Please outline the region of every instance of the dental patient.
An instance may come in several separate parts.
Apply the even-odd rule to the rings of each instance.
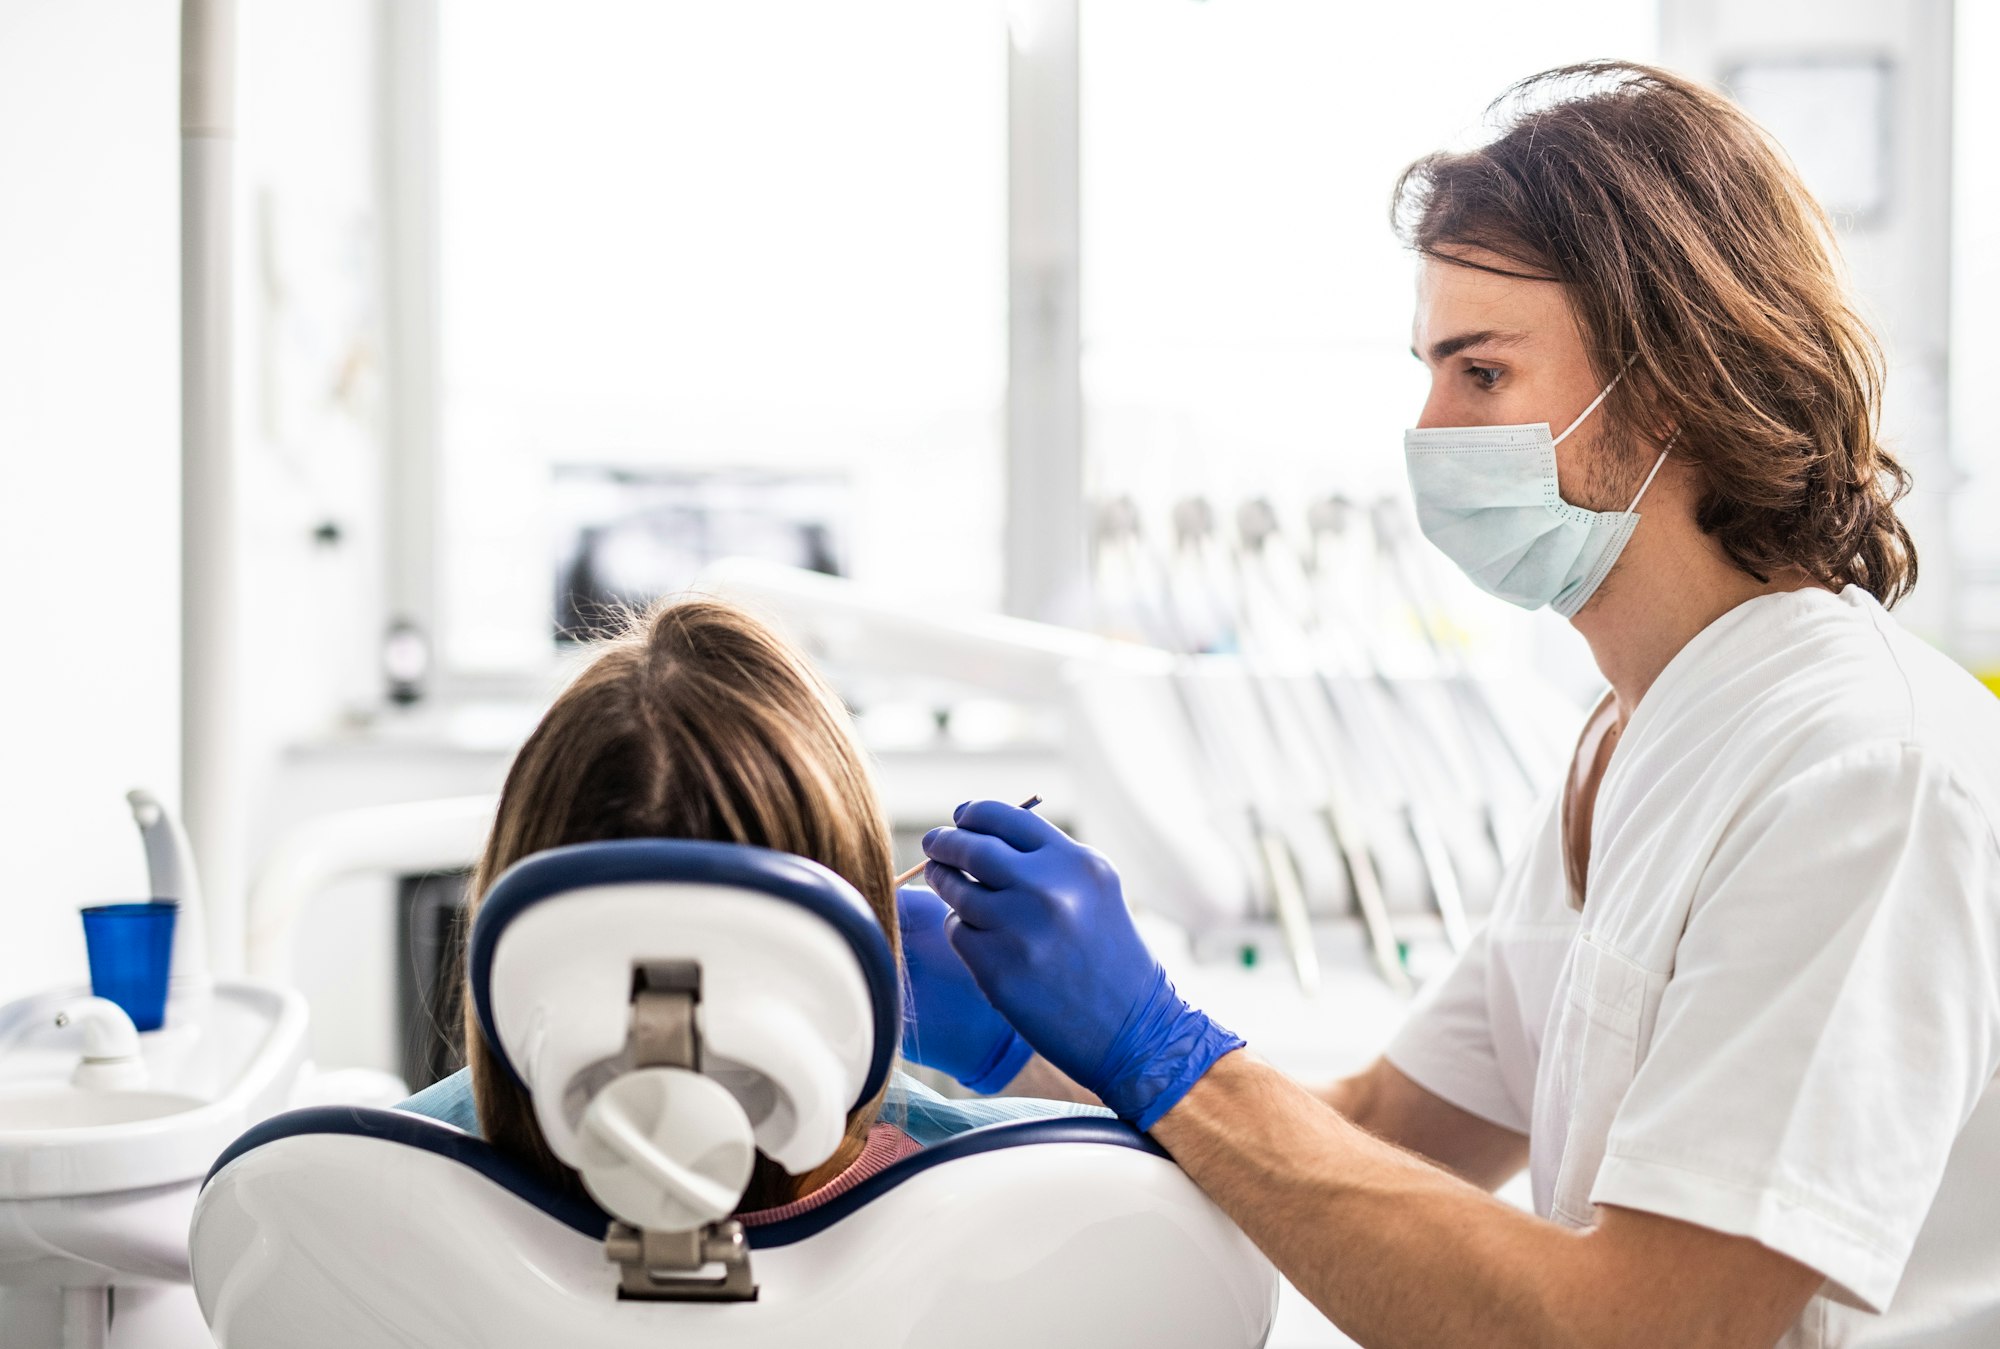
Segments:
[[[472,916],[492,882],[516,861],[542,850],[579,843],[630,838],[702,839],[755,845],[809,858],[847,880],[872,909],[901,965],[901,951],[889,834],[867,764],[841,703],[801,656],[744,611],[709,599],[687,599],[657,607],[601,646],[589,666],[555,701],[520,751],[506,778],[492,832],[470,883]],[[825,1164],[796,1177],[760,1153],[737,1216],[748,1225],[776,1221],[825,1202],[925,1144],[981,1124],[1054,1114],[1084,1113],[1086,1108],[1041,1101],[949,1102],[898,1071],[879,1094],[850,1113],[842,1144]],[[464,998],[468,1068],[420,1093],[402,1106],[481,1134],[495,1147],[572,1192],[582,1193],[579,1177],[546,1147],[528,1096],[501,1067]]]

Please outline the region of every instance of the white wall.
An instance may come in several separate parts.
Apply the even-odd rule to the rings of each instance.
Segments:
[[[144,860],[122,796],[134,784],[178,798],[178,4],[173,0],[3,0],[0,6],[0,547],[12,603],[0,645],[0,999],[85,973],[77,906],[96,899],[144,897]],[[236,235],[237,433],[244,526],[244,716],[254,855],[270,838],[266,802],[286,744],[324,734],[376,691],[372,655],[380,628],[380,348],[375,86],[377,0],[240,0]],[[335,930],[366,927],[376,957],[386,936],[380,912]],[[315,541],[316,526],[338,525],[338,545]]]
[[[1882,416],[1882,436],[1914,476],[1913,491],[1900,510],[1918,544],[1922,583],[1898,612],[1904,622],[1949,650],[1956,647],[1959,606],[1949,523],[1954,495],[1963,484],[1948,443],[1947,415],[1952,169],[1952,0],[1662,0],[1662,58],[1670,66],[1713,81],[1743,60],[1879,56],[1890,61],[1886,203],[1878,221],[1835,218],[1843,253],[1866,315],[1883,341],[1888,369]],[[1960,134],[1980,137],[1980,128],[1964,128]]]
[[[2000,536],[1991,525],[2000,509],[2000,420],[1992,412],[1991,380],[1983,372],[1991,348],[1990,325],[2000,306],[2000,82],[1992,77],[2000,67],[2000,5],[1988,0],[1958,0],[1954,38],[1956,60],[1952,244],[1951,335],[1952,373],[1950,422],[1953,460],[1970,481],[1955,506],[1955,539],[1961,559],[1960,655],[1979,673],[2000,672]]]
[[[0,6],[0,486],[0,569],[8,594],[0,645],[0,1000],[85,971],[77,906],[96,899],[144,897],[144,860],[121,795],[136,783],[171,792],[177,784],[177,6],[170,0],[9,0]]]
[[[379,690],[375,658],[381,626],[381,298],[375,90],[377,0],[240,0],[236,188],[237,443],[241,462],[245,614],[244,727],[251,757],[253,855],[265,821],[262,806],[284,745],[323,735]],[[337,544],[314,538],[322,524],[338,529]]]
[[[281,831],[298,822],[285,766],[289,747],[336,737],[349,714],[376,699],[380,685],[375,657],[382,628],[382,326],[376,78],[379,0],[239,0],[237,211],[237,441],[242,469],[245,632],[242,711],[248,758],[250,872]],[[322,1065],[394,1067],[394,1037],[387,1028],[395,977],[393,910],[385,887],[349,886],[322,895],[301,926],[297,978],[314,1009],[310,1050]],[[315,540],[322,524],[338,529],[337,544]]]

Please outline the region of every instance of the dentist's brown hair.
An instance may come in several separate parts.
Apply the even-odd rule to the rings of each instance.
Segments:
[[[773,848],[819,862],[854,885],[874,912],[901,966],[889,833],[867,763],[843,706],[806,660],[767,627],[738,608],[708,599],[686,599],[658,605],[603,642],[587,668],[559,695],[516,756],[505,782],[491,834],[471,882],[470,922],[490,885],[515,861],[552,847],[604,840],[649,837],[716,840]],[[550,1152],[535,1119],[530,1099],[499,1064],[465,998],[464,1034],[477,1114],[486,1140],[562,1185],[578,1188],[577,1176]],[[760,1153],[742,1208],[771,1207],[798,1199],[798,1182]],[[880,1094],[849,1115],[848,1142],[864,1137],[879,1111]]]
[[[1563,285],[1602,384],[1633,362],[1606,405],[1613,432],[1642,433],[1700,471],[1705,487],[1695,518],[1738,568],[1761,580],[1794,568],[1826,586],[1860,585],[1891,606],[1916,584],[1917,553],[1894,505],[1910,486],[1907,472],[1877,438],[1883,365],[1878,343],[1847,295],[1828,218],[1769,136],[1729,100],[1669,72],[1637,64],[1602,61],[1554,69],[1522,80],[1492,106],[1501,121],[1497,138],[1471,151],[1434,153],[1408,167],[1396,186],[1391,215],[1402,239],[1427,258]],[[1505,267],[1469,260],[1468,248],[1499,255]]]

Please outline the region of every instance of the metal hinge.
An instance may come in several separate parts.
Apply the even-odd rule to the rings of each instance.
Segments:
[[[741,1222],[725,1218],[693,1231],[657,1232],[614,1221],[605,1239],[606,1258],[620,1269],[620,1300],[703,1301],[756,1301],[758,1291],[750,1267],[748,1245]],[[672,1067],[699,1072],[703,1050],[695,1012],[700,1000],[700,967],[692,962],[652,962],[634,966],[628,1038],[624,1058],[631,1067]],[[720,1275],[705,1272],[720,1266]]]
[[[640,1230],[614,1221],[606,1240],[607,1257],[621,1269],[620,1300],[723,1301],[757,1300],[758,1291],[750,1270],[749,1251],[741,1223],[731,1219],[713,1223],[698,1231],[667,1233]],[[714,1265],[722,1267],[719,1277],[701,1272]]]

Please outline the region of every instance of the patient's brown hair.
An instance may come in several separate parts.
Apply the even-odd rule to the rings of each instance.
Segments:
[[[848,880],[870,904],[900,964],[890,842],[873,782],[843,706],[804,659],[768,628],[739,609],[706,598],[664,603],[628,622],[552,705],[514,760],[503,788],[493,829],[471,882],[471,918],[493,881],[515,861],[544,849],[599,840],[650,837],[715,840],[757,845],[810,858]],[[564,1186],[579,1188],[577,1176],[550,1152],[534,1119],[530,1098],[500,1066],[467,1000],[464,1034],[478,1117],[487,1140]],[[800,1182],[760,1153],[742,1208],[771,1207],[800,1197]],[[849,1116],[848,1144],[865,1135],[879,1109],[880,1093]]]

